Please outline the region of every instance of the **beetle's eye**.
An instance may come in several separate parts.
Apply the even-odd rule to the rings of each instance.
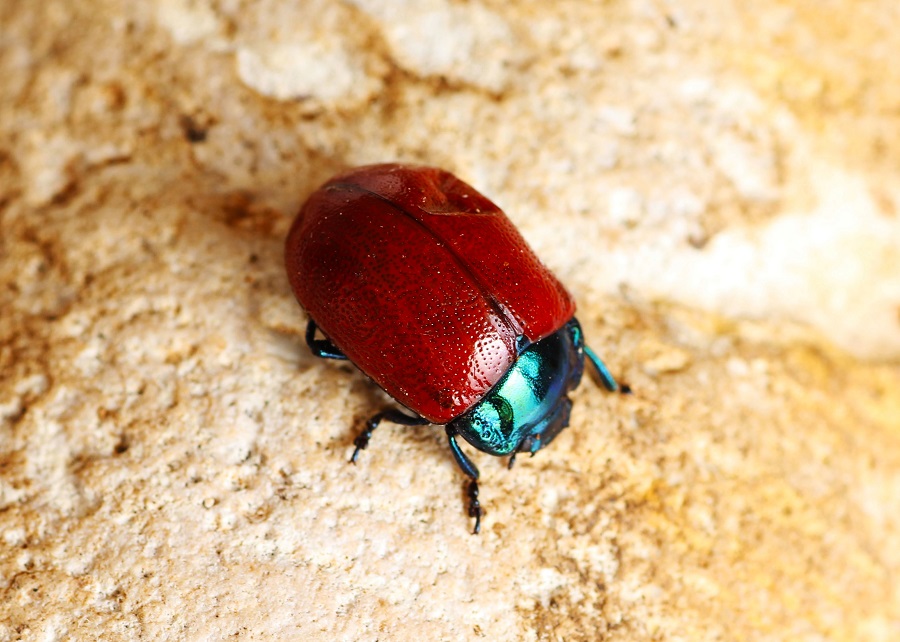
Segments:
[[[508,438],[512,432],[514,425],[514,409],[508,400],[498,395],[491,397],[488,401],[477,408],[475,419],[473,423],[477,424],[480,433],[490,440],[501,438]]]

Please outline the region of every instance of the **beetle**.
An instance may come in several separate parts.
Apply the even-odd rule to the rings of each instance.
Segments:
[[[443,425],[453,457],[467,479],[468,514],[478,534],[483,511],[478,499],[478,469],[457,443],[457,436],[487,454],[510,457],[510,468],[518,452],[534,453],[546,446],[568,425],[572,403],[567,396],[581,381],[585,354],[609,392],[619,387],[603,361],[585,344],[571,295],[536,256],[500,207],[454,175],[439,168],[397,164],[380,164],[355,168],[331,178],[306,200],[286,237],[285,264],[292,291],[309,316],[305,339],[315,357],[350,360],[409,412],[394,408],[375,413],[354,441],[353,464],[383,420],[407,426]]]

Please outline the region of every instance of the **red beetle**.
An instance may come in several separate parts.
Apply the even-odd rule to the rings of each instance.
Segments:
[[[494,203],[452,174],[432,167],[385,164],[357,168],[332,178],[310,196],[295,220],[286,240],[285,259],[291,289],[310,317],[305,338],[315,356],[350,360],[413,415],[391,408],[375,415],[355,441],[354,463],[382,419],[409,426],[444,424],[454,458],[468,478],[469,516],[476,518],[474,532],[479,531],[482,512],[478,499],[478,470],[455,441],[458,434],[481,451],[500,456],[525,451],[534,454],[568,425],[571,403],[567,396],[580,382],[586,353],[610,392],[619,388],[604,364],[584,343],[571,295],[538,259],[511,222]],[[316,338],[317,328],[326,338]]]

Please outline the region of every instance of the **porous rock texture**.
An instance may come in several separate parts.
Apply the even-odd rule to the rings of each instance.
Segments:
[[[233,0],[4,0],[0,7],[0,640],[900,640],[900,323],[900,10],[895,0],[673,1]],[[353,165],[395,160],[444,166],[498,202],[575,296],[587,338],[635,394],[611,396],[587,379],[576,393],[571,426],[546,450],[506,471],[505,461],[473,453],[482,471],[483,533],[470,536],[463,484],[439,429],[383,426],[356,467],[346,465],[355,432],[388,400],[351,366],[312,359],[303,342],[304,314],[292,297],[282,266],[282,239],[302,200],[330,174]]]

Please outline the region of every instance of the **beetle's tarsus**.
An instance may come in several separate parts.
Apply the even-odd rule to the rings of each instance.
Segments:
[[[515,451],[510,457],[509,461],[507,466],[508,470],[511,470],[515,464],[516,458],[517,453]]]
[[[355,449],[350,459],[350,463],[356,464],[360,451],[366,449],[372,436],[373,431],[377,428],[383,413],[380,414],[367,421],[366,429],[359,434],[354,440]]]
[[[480,533],[481,518],[483,513],[478,497],[479,490],[477,480],[473,479],[469,483],[467,489],[467,493],[469,500],[468,514],[470,518],[475,518],[475,523],[472,535],[476,535]]]
[[[368,445],[369,440],[371,436],[371,430],[367,429],[355,438],[354,441],[355,449],[348,463],[356,464],[360,452],[365,449]]]

